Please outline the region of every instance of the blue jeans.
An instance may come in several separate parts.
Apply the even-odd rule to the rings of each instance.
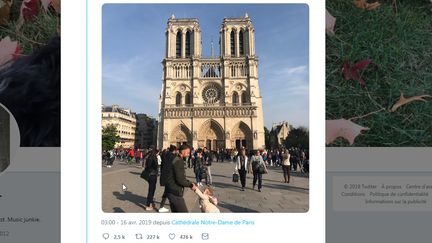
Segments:
[[[257,181],[258,181],[258,189],[261,189],[262,187],[262,174],[258,172],[255,172],[254,170],[253,175],[253,186],[255,186]]]

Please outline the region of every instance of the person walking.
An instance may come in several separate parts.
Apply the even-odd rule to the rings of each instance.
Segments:
[[[156,187],[158,171],[158,160],[159,150],[155,149],[151,152],[151,153],[146,161],[145,167],[144,171],[145,170],[149,176],[147,182],[148,180],[149,186],[147,196],[146,211],[150,211],[155,210],[154,198],[155,190],[156,192]]]
[[[246,152],[244,148],[241,148],[240,152],[237,157],[237,161],[235,169],[235,171],[238,171],[240,177],[241,187],[242,185],[241,191],[245,191],[244,190],[246,183],[246,174],[250,172],[250,170],[248,166],[248,157],[246,156]]]
[[[253,174],[253,191],[258,181],[258,191],[261,192],[262,184],[262,174],[267,173],[268,173],[266,165],[261,155],[259,150],[256,150],[254,155],[251,157],[251,161]]]
[[[284,178],[284,183],[289,183],[290,181],[290,169],[291,165],[290,160],[290,154],[287,149],[284,149],[282,156],[282,166]]]
[[[169,171],[166,182],[165,188],[167,191],[167,198],[169,199],[170,203],[171,212],[189,212],[185,201],[183,197],[185,187],[188,187],[195,191],[196,185],[188,180],[187,181],[184,163],[184,158],[190,156],[190,147],[186,144],[180,145],[178,157],[177,155],[172,162],[171,170]]]
[[[165,186],[164,191],[158,212],[161,213],[166,213],[170,210],[164,207],[167,199],[167,192],[166,183],[168,175],[170,172],[172,166],[172,162],[177,155],[177,147],[173,145],[171,145],[162,158],[161,165],[160,187],[161,186]]]
[[[204,169],[203,158],[202,154],[202,150],[203,149],[199,148],[196,153],[196,154],[195,158],[193,162],[194,171],[196,179],[196,182],[198,186],[203,186],[202,182],[202,176]]]
[[[206,178],[205,176],[207,186],[211,186],[212,184],[212,175],[211,170],[212,162],[214,161],[214,157],[213,154],[210,153],[210,154],[204,162],[205,162],[205,170]]]

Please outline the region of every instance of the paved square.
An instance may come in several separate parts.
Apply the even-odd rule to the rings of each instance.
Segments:
[[[281,167],[269,167],[269,174],[263,174],[263,185],[262,192],[252,190],[252,175],[248,173],[246,181],[246,191],[240,191],[240,183],[236,183],[232,182],[232,175],[235,165],[229,162],[218,163],[214,162],[212,166],[212,171],[214,191],[215,195],[218,199],[218,206],[221,212],[307,212],[309,207],[309,180],[308,176],[297,172],[291,172],[291,181],[289,184],[283,183],[283,176]],[[102,208],[104,212],[118,212],[147,213],[150,211],[145,211],[145,206],[148,187],[148,183],[139,176],[143,168],[133,165],[129,165],[116,161],[112,168],[103,168],[102,199]],[[201,212],[198,203],[198,198],[194,192],[189,189],[185,189],[185,199],[190,212]],[[159,185],[159,178],[155,196],[156,205],[158,208],[164,188]],[[195,181],[192,169],[187,169],[187,176],[189,180]],[[126,184],[127,190],[122,191],[122,184]]]

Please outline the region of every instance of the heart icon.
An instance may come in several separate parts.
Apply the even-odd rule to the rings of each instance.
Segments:
[[[173,239],[174,241],[175,235],[174,233],[170,233],[169,236],[169,237],[172,241]]]

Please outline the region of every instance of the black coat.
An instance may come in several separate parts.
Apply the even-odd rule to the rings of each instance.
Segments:
[[[172,162],[171,170],[166,178],[166,181],[165,188],[167,192],[172,194],[176,196],[183,197],[184,187],[192,187],[192,183],[186,178],[186,174],[184,166],[184,162],[180,157],[176,156]]]
[[[163,158],[162,157],[161,168],[160,185],[163,186],[167,185],[166,184],[167,175],[169,174],[172,166],[172,162],[176,156],[176,155],[171,152],[167,152]]]

